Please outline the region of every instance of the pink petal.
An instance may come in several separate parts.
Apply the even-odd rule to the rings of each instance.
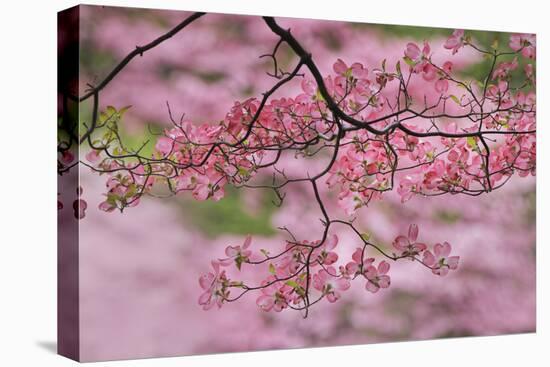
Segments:
[[[218,260],[218,264],[223,267],[226,267],[231,265],[235,262],[233,258],[234,257],[229,257],[231,258],[219,259]]]
[[[71,151],[67,150],[68,151],[64,151],[61,156],[61,161],[65,164],[69,164],[73,161],[75,157],[73,153]]]
[[[429,251],[425,251],[423,257],[423,262],[428,266],[432,266],[434,265],[436,260],[435,259],[434,255]]]
[[[209,195],[210,191],[210,190],[207,185],[203,184],[199,184],[193,191],[193,195],[196,200],[202,201],[207,199]]]
[[[335,285],[338,290],[340,290],[344,291],[349,289],[351,285],[348,279],[342,278],[340,278],[335,281]]]
[[[338,242],[338,238],[336,234],[332,234],[334,235],[328,237],[325,242],[325,249],[328,251],[332,250],[337,246]]]
[[[362,262],[362,258],[363,250],[362,248],[357,248],[353,254],[352,256],[352,260],[356,263],[359,264]]]
[[[449,268],[445,266],[443,267],[441,267],[438,272],[438,275],[442,276],[446,276],[448,274],[449,270]]]
[[[434,246],[434,253],[435,257],[439,259],[440,258],[444,256],[442,254],[443,250],[443,245],[439,244],[441,243],[436,243]]]
[[[256,301],[256,303],[262,310],[266,311],[266,312],[271,310],[272,309],[274,305],[274,301],[273,297],[265,295],[261,295]]]
[[[421,52],[419,48],[416,44],[412,43],[408,43],[406,47],[405,53],[405,57],[406,56],[413,60],[417,60],[419,57]]]
[[[451,252],[451,246],[448,242],[444,242],[442,248],[441,256],[444,257],[448,257]]]
[[[351,275],[353,275],[357,272],[358,268],[358,264],[355,262],[349,262],[346,266],[345,268],[347,273]]]
[[[213,260],[212,259],[211,264],[214,270],[214,275],[217,276],[219,272],[220,266],[220,262],[218,261]]]
[[[89,162],[94,163],[99,159],[99,151],[94,149],[93,149],[87,153],[85,157]]]
[[[418,231],[418,226],[415,224],[411,224],[409,227],[408,233],[408,237],[410,242],[414,242],[417,240],[419,229]]]
[[[457,269],[458,267],[460,257],[458,256],[452,256],[448,258],[448,264],[450,269],[453,270]]]
[[[440,79],[436,81],[435,85],[435,89],[438,93],[443,94],[447,92],[448,90],[449,84],[447,80],[445,79]]]
[[[99,203],[99,209],[106,212],[112,212],[115,208],[116,207],[112,205],[106,201]]]
[[[367,279],[374,279],[377,277],[378,273],[377,269],[373,266],[372,265],[368,266],[366,270],[365,275]]]
[[[251,239],[251,235],[247,235],[247,237],[246,237],[242,247],[244,248],[242,249],[246,249],[250,246],[252,238]]]
[[[335,302],[340,298],[340,294],[337,292],[332,292],[327,294],[327,299],[330,303],[334,303]]]
[[[385,261],[381,261],[379,265],[378,266],[378,274],[381,275],[385,274],[389,271],[390,267],[390,264]]]
[[[199,279],[199,283],[200,287],[204,290],[206,290],[210,288],[214,279],[215,278],[213,273],[209,273],[202,275]]]
[[[233,257],[238,255],[240,248],[240,246],[227,246],[225,250],[225,254],[229,257]]]
[[[444,45],[444,48],[448,49],[452,49],[458,46],[459,44],[459,39],[453,36],[450,36],[446,41]]]
[[[307,94],[307,95],[312,96],[316,93],[316,85],[311,80],[303,79],[301,83],[302,90]]]
[[[370,281],[369,280],[366,284],[366,290],[372,293],[374,293],[378,292],[379,288],[377,285]]]
[[[390,277],[386,275],[383,275],[379,277],[378,283],[381,289],[382,288],[387,288],[390,286],[391,282]]]
[[[409,245],[409,241],[408,238],[402,235],[396,237],[393,243],[393,245],[397,250],[402,251]]]
[[[210,302],[211,298],[212,295],[210,291],[203,292],[200,296],[198,301],[199,305],[206,305]]]
[[[333,69],[337,74],[341,75],[345,74],[348,68],[344,61],[340,59],[339,59],[334,63],[333,68]]]
[[[330,265],[333,264],[338,260],[338,256],[337,253],[333,252],[329,252],[326,257],[324,262],[322,262],[326,265]]]

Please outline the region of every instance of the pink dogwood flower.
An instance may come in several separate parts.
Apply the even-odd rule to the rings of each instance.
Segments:
[[[313,287],[318,290],[322,292],[326,296],[328,301],[332,303],[336,302],[341,296],[340,291],[344,291],[349,289],[351,285],[349,280],[344,277],[340,277],[332,266],[329,266],[325,269],[321,269],[318,273],[314,274],[313,279]]]
[[[85,157],[87,161],[88,161],[91,163],[95,163],[99,160],[100,156],[100,151],[95,149],[92,149],[87,153]]]
[[[251,235],[247,235],[244,241],[242,246],[239,245],[233,246],[230,245],[226,247],[225,252],[227,258],[223,259],[218,259],[219,263],[223,266],[227,266],[234,262],[239,270],[241,269],[242,263],[248,262],[251,255],[252,251],[248,249],[250,245],[252,240]]]
[[[262,282],[261,295],[257,298],[256,303],[262,310],[268,312],[272,310],[276,312],[280,312],[288,307],[288,306],[291,301],[291,294],[294,290],[294,288],[284,283],[276,283],[276,276],[270,276]]]
[[[454,270],[458,268],[459,256],[449,256],[451,252],[451,246],[447,241],[442,244],[438,243],[434,245],[434,254],[428,250],[424,252],[424,256],[423,261],[426,265],[431,267],[433,273],[437,275],[444,276],[448,274],[449,270]]]
[[[408,231],[408,236],[406,237],[402,235],[396,237],[393,243],[394,248],[401,252],[401,256],[408,256],[413,257],[426,250],[427,249],[427,245],[423,243],[417,242],[417,239],[419,230],[417,224],[410,224]]]
[[[526,58],[535,59],[536,53],[536,36],[533,34],[515,34],[510,37],[509,47],[516,52],[521,50],[521,54]]]
[[[446,41],[444,45],[444,48],[449,49],[451,49],[453,55],[457,53],[460,48],[464,46],[464,30],[458,29],[452,33],[452,34]]]
[[[336,247],[338,243],[338,236],[335,234],[327,237],[323,245],[318,249],[314,252],[314,256],[316,256],[318,262],[324,265],[331,265],[338,260],[338,254],[333,251]]]
[[[213,261],[211,262],[213,270],[203,275],[199,279],[199,285],[204,291],[200,296],[198,302],[203,308],[204,310],[208,310],[215,306],[221,308],[224,300],[228,297],[229,293],[227,290],[228,279],[224,270],[220,272],[220,266],[219,262]]]
[[[436,73],[436,69],[431,65],[429,61],[430,53],[431,49],[427,41],[424,41],[422,51],[417,44],[411,42],[407,44],[404,54],[410,61],[405,60],[408,62],[412,62],[412,66],[413,72],[418,73],[422,72],[425,79],[427,80],[431,80],[435,77]]]
[[[365,273],[365,276],[368,280],[366,284],[366,290],[372,293],[378,292],[380,288],[388,288],[391,282],[390,278],[387,274],[390,268],[390,264],[385,261],[381,261],[378,266],[378,268],[372,265],[368,266]]]

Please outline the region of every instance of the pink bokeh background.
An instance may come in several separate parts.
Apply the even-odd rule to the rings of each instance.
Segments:
[[[411,223],[418,223],[422,240],[431,243],[449,241],[462,260],[459,270],[442,279],[407,261],[391,267],[392,286],[384,292],[370,295],[358,281],[336,304],[322,303],[312,308],[306,320],[298,312],[266,313],[257,308],[253,294],[219,310],[203,311],[196,301],[201,292],[197,279],[228,244],[240,244],[246,235],[241,229],[211,234],[196,222],[194,207],[186,195],[165,199],[145,198],[137,208],[129,208],[123,213],[103,213],[96,208],[103,199],[104,178],[82,168],[80,179],[89,208],[85,219],[80,222],[80,277],[81,357],[83,361],[271,349],[414,340],[444,337],[530,332],[535,331],[535,178],[514,178],[500,190],[480,197],[450,196],[427,198],[416,197],[403,205],[392,192],[381,201],[361,210],[356,223],[372,234],[378,243],[386,246]],[[259,17],[208,14],[160,46],[131,62],[101,94],[100,107],[132,105],[124,124],[129,135],[138,138],[144,134],[145,123],[168,126],[167,100],[175,114],[185,113],[186,118],[198,122],[221,120],[234,101],[259,95],[275,82],[267,74],[272,64],[258,56],[270,52],[277,41]],[[313,20],[279,19],[312,53],[323,74],[329,72],[336,58],[361,62],[372,69],[385,58],[393,65],[402,56],[405,43],[429,35],[435,59],[450,58],[457,68],[467,69],[481,60],[468,50],[452,56],[441,48],[447,31],[428,32],[410,27],[411,34],[385,27]],[[189,13],[151,10],[82,6],[81,89],[89,82],[100,81],[120,59],[136,46],[151,41],[185,18]],[[269,213],[269,227],[287,226],[301,238],[316,239],[321,229],[318,209],[310,192],[300,185],[290,185],[283,206]],[[262,204],[261,193],[242,191],[236,194],[239,210],[253,217]],[[276,233],[255,233],[252,244],[255,248],[282,248],[286,236]],[[349,258],[359,243],[343,227],[340,236],[341,258]],[[289,173],[313,169],[318,162],[288,159],[285,163]],[[335,198],[323,185],[321,189],[329,211],[339,213]],[[282,67],[290,68],[294,60],[288,50],[281,49]],[[278,94],[295,95],[300,85],[294,82]],[[82,108],[84,121],[87,107]]]

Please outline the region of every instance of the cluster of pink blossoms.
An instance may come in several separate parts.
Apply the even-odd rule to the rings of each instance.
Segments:
[[[470,108],[471,118],[461,117],[437,127],[438,132],[457,135],[471,133],[473,136],[452,138],[442,136],[434,139],[419,137],[397,130],[385,138],[363,130],[343,139],[343,147],[338,159],[331,169],[327,183],[330,187],[340,185],[339,203],[348,215],[354,215],[355,211],[373,200],[380,199],[383,192],[391,190],[396,171],[403,171],[398,180],[397,191],[404,203],[415,195],[438,195],[444,193],[457,193],[476,194],[482,191],[487,191],[503,183],[516,172],[521,176],[534,175],[536,164],[536,139],[534,133],[526,133],[536,129],[536,108],[535,93],[531,91],[513,90],[510,85],[511,74],[517,67],[517,59],[498,64],[484,91],[471,89],[471,93],[465,93],[459,98],[453,95],[447,95],[451,83],[463,89],[463,84],[454,78],[452,61],[446,61],[440,67],[432,62],[430,45],[425,41],[423,48],[413,43],[408,43],[404,53],[404,59],[410,67],[412,75],[420,75],[425,82],[433,82],[434,89],[444,101],[451,100],[461,108]],[[509,132],[504,139],[498,139],[499,144],[484,145],[481,137],[472,134],[483,129]],[[455,53],[465,45],[464,31],[455,31],[444,46]],[[411,120],[400,124],[422,136],[434,130],[433,124],[423,127]],[[524,35],[513,35],[510,47],[518,42],[524,45],[523,50],[534,48],[534,40]],[[526,81],[534,82],[532,64],[527,64],[525,68]],[[433,112],[449,119],[454,115],[440,108]],[[404,158],[405,165],[398,165],[393,161],[396,155]],[[480,99],[484,100],[485,112],[473,102]],[[404,111],[402,115],[408,120],[414,112]],[[386,120],[379,124],[386,127],[392,121]]]
[[[422,253],[423,257],[422,263],[431,268],[433,273],[437,275],[444,276],[451,270],[455,270],[458,268],[459,256],[449,256],[451,252],[451,246],[448,242],[444,242],[442,246],[439,242],[433,246],[433,253],[429,250],[427,245],[417,241],[418,234],[419,230],[416,224],[410,224],[408,232],[408,236],[401,235],[395,238],[393,245],[394,248],[399,251],[399,257],[414,258]]]
[[[428,250],[428,246],[417,241],[418,227],[413,223],[409,228],[408,236],[401,235],[396,237],[393,243],[394,248],[398,250],[399,254],[386,254],[366,240],[364,246],[356,249],[347,263],[337,266],[338,254],[334,251],[339,243],[337,235],[330,235],[323,241],[287,242],[285,249],[280,254],[273,256],[263,249],[257,254],[250,250],[251,237],[247,236],[243,245],[229,246],[225,249],[226,258],[212,261],[213,270],[199,278],[199,283],[203,291],[199,298],[199,303],[206,311],[216,305],[219,309],[224,303],[235,301],[249,291],[259,291],[256,303],[261,310],[279,312],[288,308],[300,310],[324,298],[332,304],[340,299],[343,292],[349,289],[352,281],[359,277],[365,280],[365,288],[368,292],[375,293],[390,286],[391,280],[389,275],[390,265],[387,261],[383,260],[376,265],[376,258],[367,256],[367,247],[373,247],[393,261],[405,258],[418,261],[431,269],[434,274],[444,276],[450,271],[458,268],[459,256],[450,256],[451,246],[447,243],[434,245],[433,251]],[[240,280],[230,280],[226,270],[219,271],[221,267],[230,268],[234,265],[237,270],[241,272],[243,264],[250,266],[268,265],[268,275],[256,286],[251,286]]]
[[[302,93],[294,98],[273,99],[266,103],[253,98],[235,104],[219,125],[182,122],[167,130],[158,138],[152,158],[131,163],[108,156],[98,166],[115,178],[108,181],[107,199],[100,208],[107,211],[134,205],[155,181],[167,184],[172,192],[190,191],[196,200],[222,199],[226,183],[241,187],[263,168],[275,166],[278,154],[286,150],[301,151],[313,146],[333,147],[334,138],[340,140],[340,148],[326,181],[330,188],[338,188],[339,204],[348,215],[354,215],[356,210],[382,197],[382,193],[396,189],[404,202],[416,195],[438,195],[444,193],[478,194],[503,184],[516,171],[521,175],[534,174],[536,151],[535,130],[535,94],[510,87],[511,74],[517,67],[517,60],[498,64],[484,87],[464,89],[464,83],[456,79],[451,60],[437,66],[432,60],[432,52],[428,41],[421,48],[415,43],[407,43],[403,59],[409,67],[408,75],[398,64],[393,72],[384,66],[371,72],[361,63],[355,62],[349,66],[338,58],[333,67],[334,74],[323,78],[326,89],[342,112],[379,130],[397,125],[386,134],[380,134],[364,129],[353,129],[338,137],[338,130],[351,127],[346,123],[337,124],[315,82],[307,78],[302,79]],[[416,76],[421,76],[421,82],[432,84],[439,101],[419,112],[412,109],[414,98],[408,94],[411,104],[403,108],[398,100],[404,99],[402,83],[414,83]],[[513,35],[510,42],[512,48],[531,58],[534,54],[534,38],[524,35]],[[455,53],[470,42],[461,31],[455,31],[443,46]],[[487,144],[485,137],[474,133],[486,130],[507,134],[490,136],[491,143]],[[532,65],[524,70],[527,80],[533,80]],[[87,159],[93,162],[100,158],[97,152],[92,151]],[[454,90],[462,88],[461,96],[450,95],[451,85]],[[431,116],[441,116],[436,124]],[[470,133],[468,137],[459,136]]]

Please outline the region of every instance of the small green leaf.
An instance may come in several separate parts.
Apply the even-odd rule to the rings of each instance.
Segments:
[[[410,58],[408,56],[404,56],[406,57],[403,57],[403,59],[407,64],[408,65],[412,67],[415,66],[416,63]]]
[[[460,100],[455,95],[451,95],[449,96],[456,104],[460,104]]]
[[[467,143],[470,148],[472,148],[472,149],[477,147],[477,142],[475,138],[475,137],[470,136],[468,137],[467,138]]]
[[[118,112],[121,118],[124,114],[124,113],[132,107],[132,105],[127,105],[129,106],[122,107]]]
[[[319,89],[317,89],[315,99],[318,101],[324,101],[324,99]]]
[[[285,284],[293,288],[295,288],[295,289],[300,287],[300,285],[296,282],[293,280],[288,280]]]
[[[106,114],[110,116],[110,115],[114,115],[117,111],[115,107],[111,106],[107,106],[106,110]]]
[[[137,189],[136,185],[132,183],[132,184],[129,185],[127,190],[125,194],[126,199],[127,198],[131,198],[130,197],[134,196],[137,191]]]
[[[116,206],[116,201],[118,200],[118,196],[115,194],[107,194],[107,203],[108,203],[113,206]]]
[[[361,233],[361,238],[366,241],[369,241],[371,237],[369,233],[365,232],[363,233]]]
[[[249,171],[242,167],[239,167],[238,171],[239,175],[243,176],[244,177],[248,177]]]
[[[269,264],[269,271],[271,274],[275,274],[276,270],[274,265],[273,264]]]

